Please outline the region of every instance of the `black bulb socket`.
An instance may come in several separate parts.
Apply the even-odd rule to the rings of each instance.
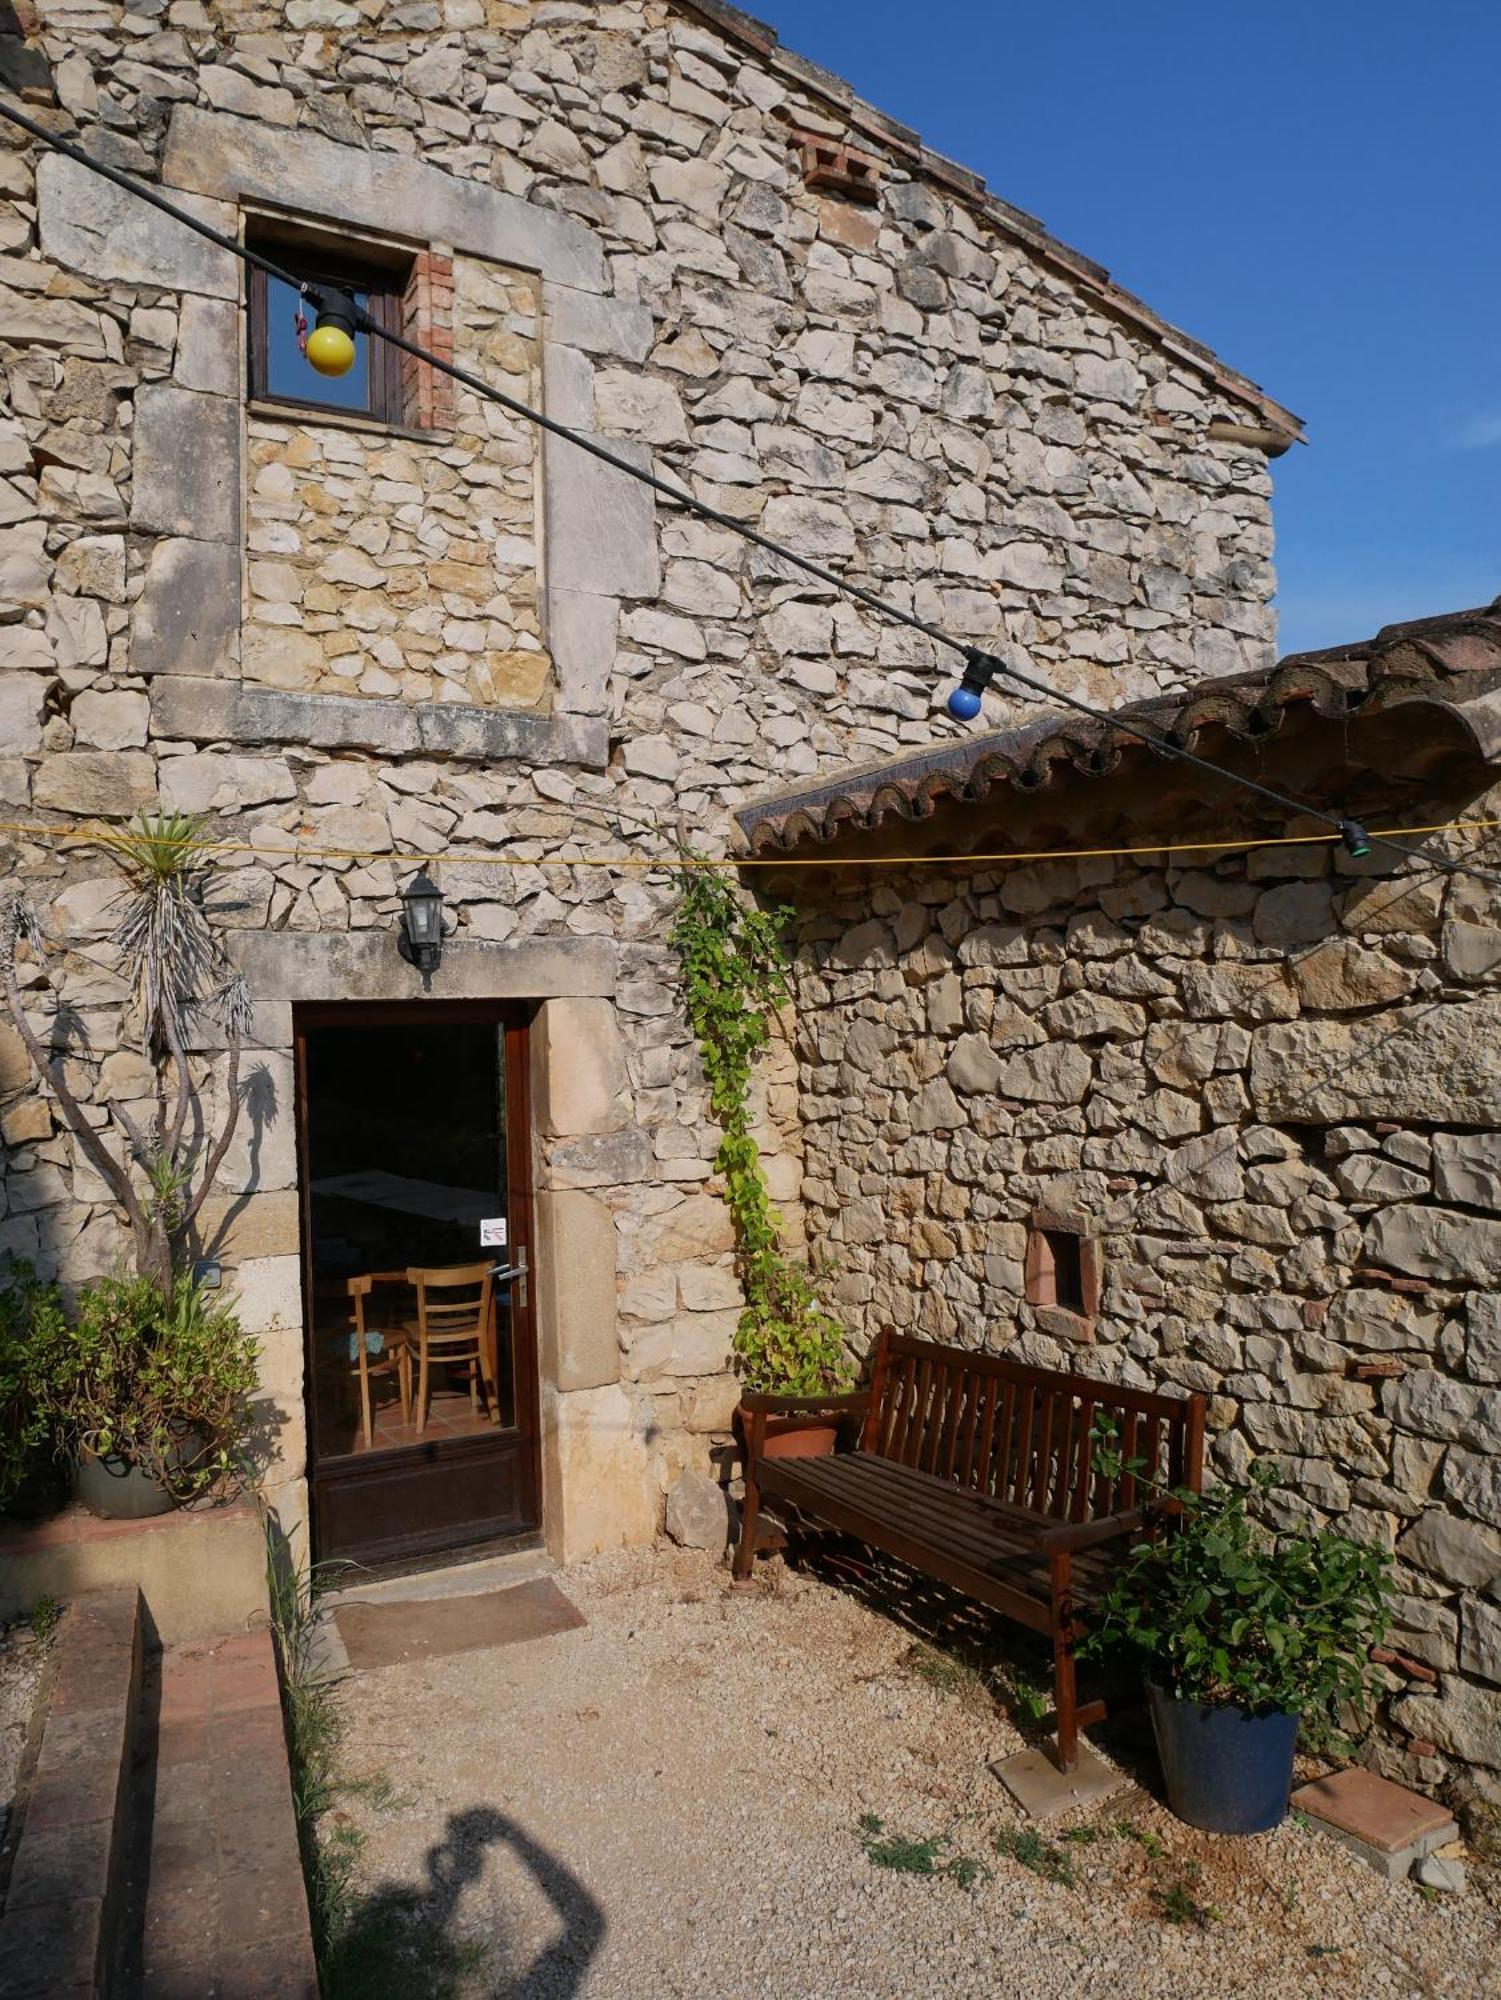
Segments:
[[[1371,840],[1367,831],[1361,823],[1352,819],[1344,819],[1339,822],[1338,833],[1347,853],[1353,858],[1365,858],[1371,851]]]
[[[983,696],[987,691],[996,673],[1003,670],[1003,663],[996,657],[978,648],[967,648],[965,652],[965,665],[960,683],[961,687],[977,696]]]

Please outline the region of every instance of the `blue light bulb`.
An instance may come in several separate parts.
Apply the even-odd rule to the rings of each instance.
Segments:
[[[982,710],[982,697],[979,692],[964,685],[956,686],[947,698],[946,707],[951,716],[962,721],[973,720]]]

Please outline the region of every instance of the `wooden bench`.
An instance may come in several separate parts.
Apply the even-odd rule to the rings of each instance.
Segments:
[[[733,1574],[741,1581],[750,1576],[762,1503],[849,1534],[993,1609],[1052,1637],[1059,1761],[1065,1771],[1076,1764],[1079,1729],[1104,1718],[1104,1703],[1077,1703],[1074,1652],[1091,1599],[1164,1503],[1146,1504],[1133,1472],[1108,1480],[1095,1469],[1091,1427],[1098,1412],[1116,1418],[1122,1454],[1169,1485],[1201,1489],[1206,1400],[1147,1392],[887,1332],[879,1336],[869,1391],[831,1399],[744,1395],[746,1496]],[[820,1457],[767,1455],[767,1436],[861,1416],[858,1446]]]

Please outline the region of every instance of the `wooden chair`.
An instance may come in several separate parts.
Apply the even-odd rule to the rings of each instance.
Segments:
[[[364,1445],[366,1450],[373,1449],[372,1379],[394,1375],[398,1382],[403,1424],[410,1422],[411,1388],[411,1351],[405,1331],[399,1327],[371,1327],[367,1325],[367,1301],[375,1285],[402,1274],[370,1273],[352,1276],[345,1287],[351,1304],[350,1325],[355,1352],[350,1371],[358,1378]],[[370,1352],[370,1336],[379,1332],[384,1342],[383,1353],[373,1358]]]
[[[492,1422],[499,1422],[492,1351],[493,1330],[492,1264],[484,1262],[454,1267],[409,1269],[406,1275],[417,1296],[417,1319],[406,1327],[417,1348],[418,1366],[416,1429],[419,1438],[425,1433],[430,1400],[430,1372],[433,1366],[467,1366],[472,1411],[477,1412],[482,1394]]]

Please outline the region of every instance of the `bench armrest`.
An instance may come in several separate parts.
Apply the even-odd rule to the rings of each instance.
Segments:
[[[849,1394],[804,1396],[799,1397],[759,1392],[742,1394],[739,1400],[741,1408],[749,1414],[792,1415],[830,1413],[862,1413],[869,1408],[870,1394],[863,1391]]]
[[[1044,1533],[1039,1539],[1039,1547],[1044,1554],[1069,1554],[1118,1538],[1140,1532],[1160,1508],[1142,1506],[1113,1516],[1061,1526]]]

